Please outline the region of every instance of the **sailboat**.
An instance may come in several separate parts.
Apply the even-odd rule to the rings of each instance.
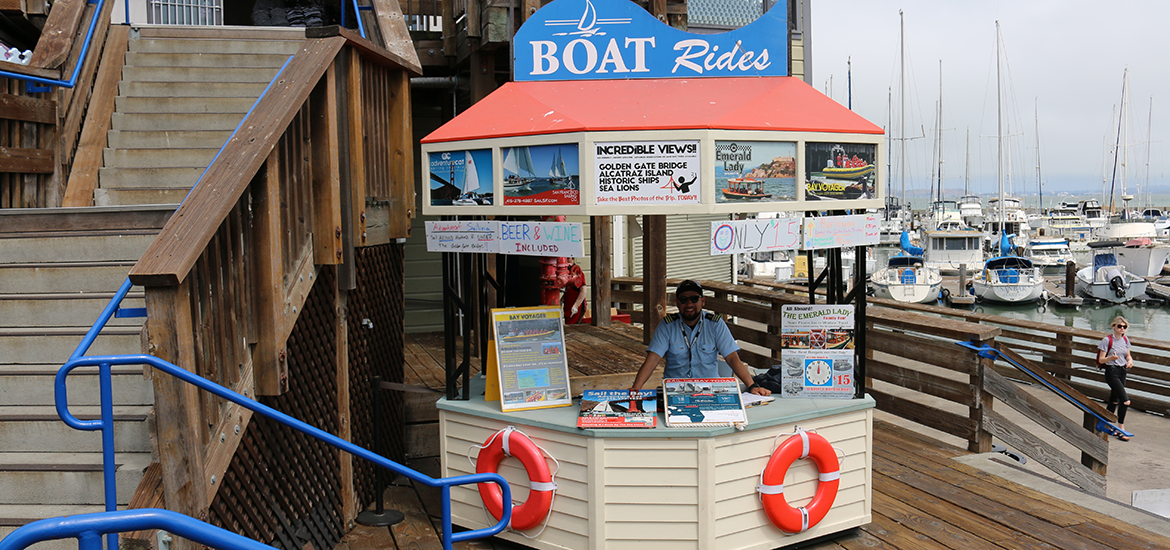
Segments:
[[[889,137],[891,147],[894,142],[898,142],[899,152],[897,170],[893,170],[894,166],[887,164],[887,172],[891,175],[888,179],[884,218],[880,225],[881,243],[895,241],[904,230],[917,234],[913,226],[910,204],[906,200],[906,140],[917,139],[922,136],[907,137],[906,130],[907,99],[905,88],[906,58],[903,12],[899,9],[900,25],[900,67],[899,76],[900,118],[899,137]],[[900,193],[896,197],[892,192],[893,174],[896,173],[900,182]],[[889,119],[891,128],[893,127],[893,103],[891,90]],[[892,161],[893,155],[889,155],[888,161]]]
[[[1044,280],[1041,269],[1035,266],[1030,259],[1015,255],[1007,231],[1006,222],[1008,218],[1004,193],[1004,141],[1002,105],[1003,88],[1000,82],[1001,50],[1002,52],[1000,28],[997,20],[996,27],[997,39],[996,46],[997,66],[997,113],[998,137],[997,170],[999,197],[999,243],[1000,255],[989,259],[971,281],[972,293],[979,299],[993,302],[1008,303],[1024,303],[1036,301],[1045,295]]]
[[[555,187],[571,186],[573,180],[569,175],[560,149],[558,148],[550,167],[549,176],[550,184]]]
[[[484,204],[483,200],[476,191],[479,189],[479,178],[475,164],[470,151],[465,151],[465,161],[463,175],[463,181],[461,186],[463,193],[453,201],[453,205],[477,205]]]
[[[901,243],[904,253],[889,258],[886,267],[875,272],[869,280],[876,297],[890,299],[906,303],[931,303],[937,300],[941,291],[942,277],[937,267],[927,266],[923,256],[923,249],[912,245],[908,233],[903,232],[901,238]]]
[[[504,170],[510,173],[505,179],[504,184],[505,190],[516,191],[528,190],[531,182],[536,178],[530,151],[528,147],[515,147],[507,150],[503,165]]]

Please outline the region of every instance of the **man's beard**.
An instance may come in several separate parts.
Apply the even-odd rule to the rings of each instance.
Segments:
[[[695,307],[694,314],[690,315],[684,312],[680,312],[681,318],[689,324],[694,321],[698,319],[701,314],[701,309]]]

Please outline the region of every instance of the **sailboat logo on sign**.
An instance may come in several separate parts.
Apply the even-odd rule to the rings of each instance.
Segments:
[[[577,30],[572,32],[562,32],[554,33],[553,36],[562,36],[577,35],[587,37],[607,34],[597,25],[630,24],[632,20],[631,18],[621,18],[597,19],[596,9],[590,0],[586,0],[585,5],[584,12],[580,18],[575,20],[571,19],[567,20],[545,20],[544,26],[569,26],[576,25]]]

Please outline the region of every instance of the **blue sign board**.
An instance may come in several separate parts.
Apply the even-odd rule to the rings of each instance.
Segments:
[[[750,25],[724,33],[703,35],[684,32],[666,25],[630,0],[557,0],[540,9],[521,26],[515,37],[515,80],[520,81],[684,78],[717,77],[788,76],[788,25],[785,10],[786,2],[781,2]]]

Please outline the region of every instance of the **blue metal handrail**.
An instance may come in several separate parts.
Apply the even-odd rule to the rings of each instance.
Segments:
[[[1002,353],[999,349],[987,344],[978,344],[966,341],[955,341],[956,344],[975,352],[981,357],[994,360],[1002,360],[1015,367],[1026,374],[1031,378],[1079,409],[1097,419],[1096,430],[1114,435],[1123,435],[1127,437],[1133,437],[1132,433],[1126,431],[1113,424],[1069,394],[1057,387],[1023,364]]]
[[[432,478],[386,458],[194,374],[167,361],[150,355],[121,355],[117,356],[75,356],[58,371],[54,385],[56,410],[66,424],[80,430],[103,430],[103,472],[105,476],[107,503],[108,509],[113,493],[113,437],[111,375],[112,365],[147,365],[211,393],[315,438],[325,443],[410,479],[441,490],[443,545],[449,550],[454,542],[496,535],[507,527],[511,518],[511,489],[504,477],[494,473],[471,474],[438,479]],[[502,518],[497,524],[489,528],[453,533],[451,518],[450,486],[475,483],[497,483],[503,492],[502,500],[505,504]],[[68,409],[66,378],[71,371],[81,366],[99,366],[102,407],[101,421],[82,421],[73,416]],[[109,548],[118,548],[116,534],[109,532]]]
[[[366,32],[360,14],[361,11],[368,11],[373,9],[373,6],[361,6],[358,4],[358,0],[351,0],[353,6],[354,16],[356,20],[360,36],[363,38],[367,38]],[[342,2],[341,25],[343,27],[347,27],[347,13],[345,9],[345,1]]]
[[[100,535],[120,532],[161,529],[198,543],[224,550],[273,550],[272,547],[240,535],[172,511],[159,509],[139,509],[122,511],[104,512],[40,520],[21,527],[0,540],[0,550],[21,550],[40,541],[77,537],[79,550],[102,550]]]

